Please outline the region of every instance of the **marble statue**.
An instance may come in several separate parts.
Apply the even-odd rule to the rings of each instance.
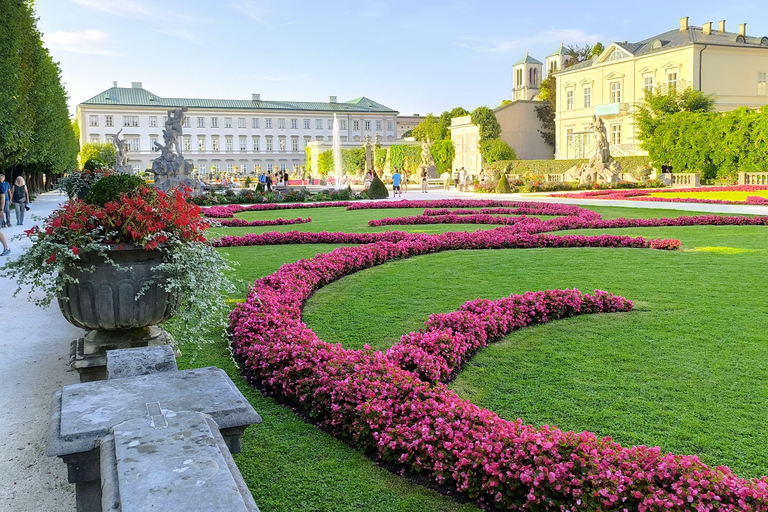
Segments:
[[[373,172],[373,162],[372,147],[370,137],[366,134],[364,146],[365,150],[365,173]]]
[[[180,141],[183,134],[183,122],[187,108],[169,109],[163,132],[164,144],[155,141],[152,150],[160,152],[160,156],[152,161],[151,169],[155,176],[155,188],[165,191],[182,186],[190,188],[195,196],[202,192],[198,180],[192,179],[193,163],[183,157]]]
[[[128,174],[132,173],[132,167],[126,164],[128,160],[127,153],[127,145],[124,139],[120,139],[119,135],[122,131],[122,128],[118,133],[112,136],[112,144],[116,152],[116,159],[114,169],[115,172]]]
[[[595,115],[591,125],[594,143],[594,151],[587,164],[572,167],[564,173],[563,180],[567,182],[578,182],[582,184],[591,184],[595,183],[606,184],[611,184],[619,182],[622,174],[621,164],[612,158],[605,124],[601,118]]]

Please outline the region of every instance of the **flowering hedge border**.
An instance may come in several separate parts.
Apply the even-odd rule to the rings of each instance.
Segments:
[[[645,239],[641,237],[606,235],[593,236],[577,235],[569,235],[561,236],[514,231],[508,228],[499,228],[491,230],[472,232],[449,232],[437,235],[407,233],[398,231],[390,231],[378,233],[306,232],[291,231],[287,232],[270,232],[259,234],[250,233],[240,236],[227,236],[212,240],[211,244],[216,247],[227,247],[293,244],[367,244],[385,242],[394,243],[402,241],[427,243],[433,248],[432,252],[447,250],[474,249],[540,248],[549,247],[625,247],[675,250],[680,248],[680,241],[672,239]]]
[[[226,219],[213,219],[220,225],[226,227],[240,227],[263,226],[288,225],[302,224],[311,222],[311,218],[307,217],[308,218],[284,219],[280,218],[276,219],[247,221],[242,219],[234,219],[230,220]]]
[[[424,330],[406,335],[386,353],[350,350],[321,341],[300,319],[301,304],[317,289],[348,274],[392,260],[451,248],[442,244],[454,233],[423,238],[346,247],[280,267],[275,273],[257,280],[243,303],[238,304],[229,316],[233,353],[250,383],[291,400],[333,433],[368,454],[417,472],[425,472],[477,500],[480,505],[505,509],[566,510],[768,510],[768,478],[740,480],[725,467],[709,468],[694,456],[662,454],[659,449],[640,446],[628,448],[586,432],[564,432],[546,425],[538,429],[518,421],[507,421],[458,397],[440,381],[478,348],[518,325],[584,312],[628,310],[632,303],[600,291],[591,297],[572,290],[531,293],[494,301],[475,300],[464,304],[458,312],[431,316]],[[548,237],[562,244],[566,237],[520,233],[513,236]],[[424,382],[410,368],[432,382]]]
[[[669,193],[670,189],[653,189],[647,190],[628,189],[624,190],[600,190],[577,193],[568,193],[550,194],[551,197],[585,199],[583,198],[614,200],[624,200],[670,202],[717,204],[731,204],[735,205],[752,204],[768,204],[765,198],[757,196],[749,196],[743,201],[696,198],[662,197],[649,197],[650,193]],[[676,193],[707,192],[735,191],[750,192],[768,190],[768,186],[762,185],[739,185],[732,186],[708,187],[704,190],[700,188],[688,188],[672,189]]]
[[[533,233],[577,229],[594,229],[638,227],[686,226],[703,225],[768,225],[768,216],[751,217],[741,216],[721,216],[717,215],[683,216],[672,218],[628,219],[623,218],[607,220],[595,219],[585,219],[581,217],[571,216],[542,220],[535,217],[501,217],[483,214],[464,214],[458,215],[452,213],[446,215],[428,216],[424,215],[395,218],[373,219],[368,222],[369,226],[375,227],[389,225],[461,224],[485,224],[514,226],[518,229]]]

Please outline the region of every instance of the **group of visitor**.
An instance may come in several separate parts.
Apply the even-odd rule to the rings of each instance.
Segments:
[[[11,202],[14,202],[17,222],[16,225],[23,225],[25,211],[29,209],[29,193],[23,177],[19,176],[16,179],[13,186],[6,182],[4,174],[0,174],[0,228],[11,227],[10,206]],[[3,250],[0,256],[6,256],[11,252],[3,233],[0,231],[0,244],[2,244]]]
[[[258,181],[263,186],[266,191],[272,191],[273,186],[281,188],[287,186],[289,178],[287,171],[278,171],[274,172],[267,172],[266,174],[260,173],[258,177]]]
[[[454,186],[456,190],[461,191],[466,191],[467,187],[467,182],[468,174],[466,170],[462,167],[461,169],[454,169],[452,177],[453,177]]]

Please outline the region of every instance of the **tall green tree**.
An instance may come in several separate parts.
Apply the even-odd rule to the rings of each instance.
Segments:
[[[550,145],[554,151],[556,141],[555,112],[557,88],[556,83],[556,76],[549,74],[540,84],[538,98],[543,101],[535,106],[534,110],[540,122],[542,127],[539,132],[546,144]]]
[[[78,155],[78,161],[81,166],[87,161],[93,159],[97,160],[102,163],[107,167],[112,167],[115,163],[116,152],[114,146],[110,143],[85,143],[82,147]]]
[[[455,154],[455,149],[452,140],[441,140],[433,143],[430,149],[430,153],[435,164],[436,169],[439,174],[446,170],[451,171],[453,161]]]
[[[635,105],[635,110],[633,118],[638,130],[638,138],[642,148],[648,150],[657,129],[664,121],[674,114],[680,112],[698,112],[702,113],[714,111],[715,100],[713,95],[707,95],[700,91],[693,90],[690,86],[670,89],[660,83],[655,90],[646,92],[643,100]]]
[[[498,138],[482,141],[480,144],[480,151],[484,163],[491,163],[502,160],[516,160],[516,155],[513,149],[505,142]]]
[[[474,125],[478,126],[480,139],[481,141],[485,140],[498,138],[501,132],[501,128],[497,120],[494,111],[485,106],[479,106],[471,114],[471,120]]]
[[[428,139],[432,141],[444,139],[445,133],[445,126],[440,122],[439,118],[435,117],[432,113],[428,113],[426,117],[417,126],[412,129],[412,136],[417,140],[423,141]]]
[[[0,34],[0,169],[7,175],[26,175],[30,188],[35,192],[42,184],[42,173],[53,174],[73,169],[76,165],[77,141],[67,111],[67,96],[61,84],[60,69],[43,46],[30,0],[1,0],[0,5],[0,18],[4,22]]]

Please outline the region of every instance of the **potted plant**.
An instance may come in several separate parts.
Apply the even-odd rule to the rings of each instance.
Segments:
[[[139,178],[127,175],[114,175],[97,182],[85,200],[71,199],[47,218],[40,229],[37,225],[24,233],[33,240],[32,246],[16,260],[8,262],[2,269],[18,277],[16,295],[25,284],[43,293],[33,300],[38,306],[47,307],[55,298],[66,320],[79,327],[92,330],[84,338],[78,354],[103,356],[107,349],[168,342],[171,338],[156,327],[173,317],[174,331],[186,341],[203,343],[212,324],[221,324],[226,307],[221,293],[232,289],[224,274],[228,267],[225,260],[205,241],[204,232],[210,225],[200,214],[200,207],[186,200],[184,191],[178,190],[164,193],[142,184]]]
[[[69,199],[75,198],[84,199],[91,187],[102,178],[112,175],[113,171],[109,169],[103,169],[89,165],[90,169],[85,167],[82,171],[76,170],[60,178],[57,184],[58,189],[67,194]],[[93,161],[89,159],[86,164]]]

